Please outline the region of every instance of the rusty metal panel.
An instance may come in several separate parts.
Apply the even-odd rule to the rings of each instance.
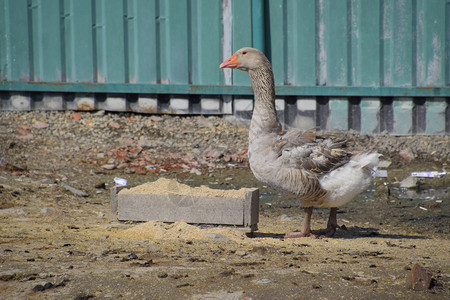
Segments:
[[[285,34],[286,39],[284,52],[285,56],[284,68],[286,69],[281,79],[285,78],[283,84],[296,85],[315,85],[316,81],[316,24],[315,20],[316,14],[316,9],[314,1],[288,1],[285,10],[286,14],[285,18],[286,26],[284,27],[287,32]],[[272,44],[275,45],[280,41],[275,36]],[[278,55],[273,55],[272,58],[276,57]],[[273,53],[278,53],[274,51]],[[283,35],[278,36],[282,37]]]
[[[348,50],[349,46],[347,39],[349,30],[347,19],[348,1],[344,0],[332,1],[318,0],[317,27],[317,46],[316,50],[318,53],[316,64],[317,64],[317,79],[318,85],[322,85],[345,86],[349,84],[348,80],[349,72],[348,66],[349,60]]]
[[[380,37],[381,17],[380,0],[373,0],[371,1],[351,1],[348,10],[349,33],[347,38],[349,42],[348,55],[350,58],[348,62],[348,85],[359,86],[378,86],[380,83],[380,76],[381,70],[380,61],[382,54],[379,45]]]
[[[125,80],[130,83],[158,83],[158,76],[157,67],[159,63],[158,59],[157,44],[157,30],[159,21],[157,18],[157,1],[153,0],[141,0],[137,1],[127,1],[125,8],[125,38],[124,42],[125,46],[125,55],[129,58],[125,62],[126,64],[125,73]]]
[[[436,0],[432,1],[428,0],[418,0],[415,15],[416,35],[416,50],[415,67],[416,79],[413,85],[422,86],[441,86],[445,85],[445,74],[446,68],[445,64],[446,30],[446,10],[442,5],[442,1]],[[448,65],[448,56],[447,63]]]
[[[221,62],[221,47],[222,25],[218,17],[222,14],[220,1],[197,0],[191,1],[190,5],[191,31],[190,35],[191,53],[191,81],[196,84],[206,85],[223,83],[223,78],[218,70],[216,62]]]
[[[62,49],[64,65],[62,70],[65,81],[77,83],[80,82],[95,82],[94,70],[98,68],[96,59],[94,55],[97,46],[94,42],[96,27],[93,22],[94,15],[90,0],[83,0],[75,1],[65,0],[60,3],[62,3],[62,15],[63,19],[62,26],[63,34]]]
[[[303,127],[310,125],[332,130],[354,129],[366,133],[390,132],[398,134],[449,133],[450,65],[450,0],[372,0],[368,1],[350,0],[269,0],[0,0],[0,109],[68,109],[179,113],[236,113],[250,118],[253,100],[248,77],[244,72],[217,69],[219,63],[243,46],[256,46],[264,50],[272,63],[275,79],[280,120],[289,125]]]
[[[341,0],[294,1],[274,0],[261,5],[261,1],[203,0],[182,1],[164,0],[76,0],[13,0],[0,0],[1,79],[10,81],[128,83],[221,84],[225,81],[222,72],[215,69],[223,57],[222,43],[232,43],[232,51],[253,44],[254,35],[265,42],[266,53],[272,61],[277,85],[300,86],[383,86],[442,87],[449,83],[449,6],[449,1],[433,0],[400,0],[396,1],[376,0],[371,1]],[[249,81],[245,73],[233,71],[233,84],[248,86]],[[226,22],[231,23],[230,39],[222,41]],[[222,21],[222,11],[231,5],[232,17]],[[261,32],[254,24],[262,24],[265,36],[261,39]]]
[[[413,1],[405,0],[397,1],[383,1],[381,16],[382,20],[382,34],[380,42],[382,49],[382,80],[381,85],[392,86],[408,86],[413,85],[413,40]]]
[[[31,28],[30,49],[31,76],[33,77],[33,81],[42,82],[56,82],[62,80],[61,72],[62,66],[60,46],[61,42],[60,21],[59,13],[60,9],[58,1],[42,1],[34,0],[29,2],[28,7],[28,17]]]
[[[450,86],[450,0],[447,0],[446,7],[445,12],[446,10],[446,22],[445,27],[446,37],[445,35],[446,43],[446,55],[445,53],[446,60],[445,64],[446,74],[445,86]],[[450,124],[446,124],[449,126],[448,129],[450,126]],[[450,132],[450,130],[447,130],[447,132]],[[450,120],[447,121],[450,123]]]
[[[2,6],[4,18],[2,25],[3,30],[14,30],[3,47],[21,58],[10,61],[23,66],[8,65],[13,70],[22,70],[21,79],[32,73],[32,79],[46,81],[59,79],[56,69],[71,82],[146,82],[135,78],[146,77],[152,82],[191,83],[201,78],[202,64],[195,61],[199,50],[208,47],[206,61],[216,60],[220,55],[219,43],[222,28],[217,18],[221,12],[221,1],[172,1],[168,0],[138,1],[103,0],[57,1],[4,1]],[[324,1],[288,1],[274,0],[266,4],[268,52],[273,62],[277,82],[295,85],[313,85],[317,82],[321,85],[372,86],[377,84],[392,85],[441,84],[445,74],[442,60],[446,36],[445,9],[440,1]],[[233,43],[234,48],[252,44],[252,0],[227,2],[232,3]],[[244,74],[236,73],[235,84],[249,84]],[[23,21],[12,27],[12,16],[21,16]],[[214,84],[218,81],[213,72],[208,70],[208,75],[202,78],[214,78]],[[11,51],[12,44],[22,46],[20,51]],[[19,36],[22,44],[14,41]],[[140,68],[148,72],[139,72]]]
[[[240,1],[232,1],[232,16],[233,14],[232,23],[232,38],[233,52],[243,47],[248,46],[252,46],[252,34],[251,11],[251,0],[242,0]],[[243,72],[233,72],[233,85],[250,85],[250,81],[247,74]]]
[[[1,36],[0,44],[2,48],[1,59],[2,64],[0,67],[0,71],[2,80],[14,81],[18,80],[23,81],[28,81],[33,80],[34,76],[32,73],[32,66],[30,63],[31,47],[29,37],[28,39],[30,26],[29,21],[29,11],[27,7],[27,0],[20,0],[14,1],[2,0],[1,5],[2,12],[0,14],[2,17],[0,21],[2,25],[0,34]]]
[[[269,21],[271,26],[267,26],[268,28],[266,32],[266,55],[271,62],[276,85],[283,85],[285,82],[285,66],[286,46],[284,41],[286,36],[284,24],[287,22],[287,16],[285,20],[285,8],[283,0],[274,0],[268,2],[268,16],[266,19],[266,25]],[[291,30],[295,30],[295,28],[290,26]],[[271,54],[275,52],[275,56]]]
[[[161,39],[160,43],[161,63],[162,72],[161,77],[161,82],[180,84],[185,83],[189,83],[189,48],[188,46],[190,21],[188,17],[188,5],[187,1],[173,1],[167,0],[165,1],[160,1],[160,17],[164,18],[161,23]]]
[[[97,45],[101,45],[102,49],[96,53],[96,57],[97,61],[102,61],[102,67],[97,69],[97,80],[102,82],[113,83],[121,83],[129,80],[125,73],[125,66],[129,61],[129,57],[125,55],[126,38],[128,34],[124,32],[125,15],[123,1],[121,0],[99,0],[92,2],[95,6],[95,23],[97,38]]]

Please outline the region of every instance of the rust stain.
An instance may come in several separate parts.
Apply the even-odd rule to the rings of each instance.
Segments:
[[[70,82],[50,82],[44,81],[40,82],[36,81],[27,81],[26,84],[31,85],[36,85],[55,86],[85,86],[94,87],[98,86],[102,87],[106,85],[104,83],[84,82],[78,82],[74,83]]]
[[[139,106],[138,111],[138,112],[143,113],[147,113],[151,114],[152,113],[156,113],[157,111],[156,106],[152,105],[145,106],[143,106],[145,105]]]
[[[201,90],[201,87],[199,86],[191,85],[189,89],[189,92],[192,93],[199,92],[197,91]]]
[[[94,106],[88,103],[84,102],[81,102],[77,104],[77,110],[88,111],[94,110],[95,108]]]
[[[65,86],[67,85],[72,86],[75,84],[63,82],[42,82],[32,81],[28,81],[27,84],[32,85],[37,85],[54,86]]]

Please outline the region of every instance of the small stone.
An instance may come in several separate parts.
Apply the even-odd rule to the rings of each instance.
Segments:
[[[47,207],[43,208],[42,207],[41,212],[44,214],[51,214],[55,212],[54,209]]]
[[[197,119],[197,124],[201,127],[212,127],[214,126],[208,119],[204,117],[201,117]]]
[[[24,135],[21,135],[17,138],[24,142],[29,140],[34,139],[35,136],[32,134],[28,134]]]
[[[22,209],[23,208],[18,208],[20,209],[16,209],[18,210],[16,211],[19,216],[26,216],[29,214]]]
[[[90,294],[87,295],[83,294],[79,294],[81,295],[77,295],[75,298],[75,300],[87,300],[93,298],[95,298],[95,296]]]
[[[234,269],[227,269],[229,270],[225,270],[218,275],[222,275],[220,276],[225,277],[231,276],[236,274],[236,273]]]
[[[132,252],[126,257],[121,259],[123,260],[120,261],[127,261],[134,260],[138,259],[138,256],[134,253],[136,252]]]
[[[153,122],[160,122],[164,120],[163,118],[155,115],[154,115],[150,117],[149,116],[149,120]]]
[[[213,239],[215,241],[228,241],[229,239],[229,238],[225,236],[220,234],[210,233],[205,233],[204,235],[205,237],[209,237]]]
[[[61,182],[60,185],[67,190],[78,196],[84,197],[88,197],[89,195],[86,191],[75,188],[63,182]]]
[[[412,268],[407,277],[407,287],[415,291],[423,291],[429,289],[431,284],[432,277],[427,271],[425,268],[417,264],[415,264]]]
[[[280,216],[280,219],[283,221],[292,221],[293,219],[294,218],[287,216],[289,215],[284,214]]]
[[[110,128],[115,129],[120,129],[121,127],[121,125],[117,122],[114,121],[110,123],[109,126]]]
[[[34,128],[39,129],[43,129],[49,127],[49,124],[41,121],[36,121],[33,125]]]
[[[129,146],[133,146],[134,142],[134,140],[129,138],[124,138],[120,140],[120,143],[123,145]]]
[[[102,168],[103,169],[108,170],[112,170],[116,168],[116,165],[114,164],[105,164],[101,166]]]
[[[403,188],[416,188],[418,179],[414,177],[410,176],[400,182],[400,187]]]
[[[5,209],[0,209],[0,215],[20,215],[25,216],[28,214],[21,208],[7,208]]]
[[[402,157],[405,161],[410,162],[416,157],[410,148],[407,148],[402,150],[399,153],[400,157]]]
[[[381,160],[380,162],[379,160],[378,168],[383,169],[387,169],[392,163],[391,161]]]
[[[105,111],[103,110],[101,110],[93,114],[94,116],[99,117],[104,116],[105,115]]]
[[[106,189],[106,183],[104,182],[101,183],[95,185],[96,190],[97,189]]]
[[[271,280],[266,278],[264,278],[256,280],[257,283],[262,284],[267,284],[272,282]]]
[[[154,146],[150,140],[143,138],[138,141],[138,146],[143,148],[146,149],[150,148]]]
[[[274,250],[273,248],[275,247],[271,246],[255,246],[254,248],[253,246],[252,252],[253,252],[262,256],[266,255],[269,252]]]
[[[36,292],[40,291],[44,291],[45,289],[43,285],[39,284],[39,285],[34,286],[33,291]]]
[[[195,174],[200,176],[201,174],[202,176],[202,172],[196,168],[192,168],[190,171],[190,173]]]
[[[80,121],[82,118],[81,114],[76,112],[77,113],[73,113],[72,116],[72,118],[76,121]]]
[[[44,289],[50,289],[54,287],[54,285],[52,283],[48,282],[44,284]]]
[[[38,274],[39,278],[41,279],[45,279],[51,277],[53,277],[53,275],[48,273],[42,272]]]
[[[207,158],[211,158],[213,159],[220,158],[222,155],[223,157],[223,151],[222,151],[218,148],[211,145],[203,152],[203,156]]]
[[[180,284],[176,286],[176,288],[180,288],[194,286],[192,284],[188,283],[182,283],[184,284]]]
[[[176,273],[171,275],[170,274],[170,278],[174,279],[178,279],[190,277],[189,276],[188,274]]]
[[[19,127],[18,132],[18,134],[21,135],[26,135],[30,133],[30,129],[29,126],[28,126],[24,124],[23,124]]]

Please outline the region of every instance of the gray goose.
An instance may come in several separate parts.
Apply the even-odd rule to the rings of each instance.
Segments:
[[[327,228],[319,234],[332,237],[338,227],[336,216],[337,207],[344,205],[368,187],[374,176],[380,154],[376,153],[365,153],[353,154],[345,149],[345,142],[319,138],[312,130],[303,131],[294,128],[282,133],[275,106],[275,95],[273,74],[270,62],[262,52],[254,48],[246,47],[239,50],[221,64],[219,68],[234,68],[248,72],[255,98],[255,103],[249,131],[249,141],[248,152],[250,168],[257,179],[270,186],[280,191],[293,194],[301,200],[306,214],[301,231],[287,233],[284,238],[297,238],[311,235],[311,218],[313,207],[331,207]]]

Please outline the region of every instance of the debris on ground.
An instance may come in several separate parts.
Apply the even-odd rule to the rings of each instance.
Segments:
[[[431,287],[432,277],[424,267],[418,264],[415,264],[410,271],[407,277],[407,284],[408,288],[409,288],[416,291],[422,291],[427,290]]]
[[[334,238],[283,239],[284,233],[300,228],[304,216],[301,202],[289,195],[281,195],[256,180],[249,169],[247,159],[248,125],[220,117],[149,115],[125,113],[44,111],[21,112],[1,111],[0,119],[0,299],[87,299],[91,298],[132,299],[210,299],[299,299],[334,299],[337,295],[349,299],[450,299],[450,272],[448,260],[449,221],[449,176],[422,179],[416,189],[399,188],[399,182],[415,171],[439,171],[449,160],[450,135],[426,136],[361,135],[354,132],[317,132],[323,136],[332,136],[349,141],[349,150],[376,150],[384,155],[383,159],[389,161],[388,177],[375,179],[373,186],[339,209],[339,227]],[[220,189],[259,188],[261,198],[258,231],[247,235],[235,228],[180,222],[170,224],[153,221],[142,223],[116,221],[111,212],[111,190],[118,191],[125,186],[116,186],[115,177],[123,178],[134,186],[161,178],[173,179],[193,187],[204,185]],[[411,270],[414,263],[422,266],[433,276],[426,290],[417,291],[407,287],[405,265]],[[313,229],[326,228],[329,210],[315,208]],[[399,156],[399,150],[410,148],[415,157],[409,162]],[[65,189],[61,183],[88,193],[89,197],[81,197]]]

